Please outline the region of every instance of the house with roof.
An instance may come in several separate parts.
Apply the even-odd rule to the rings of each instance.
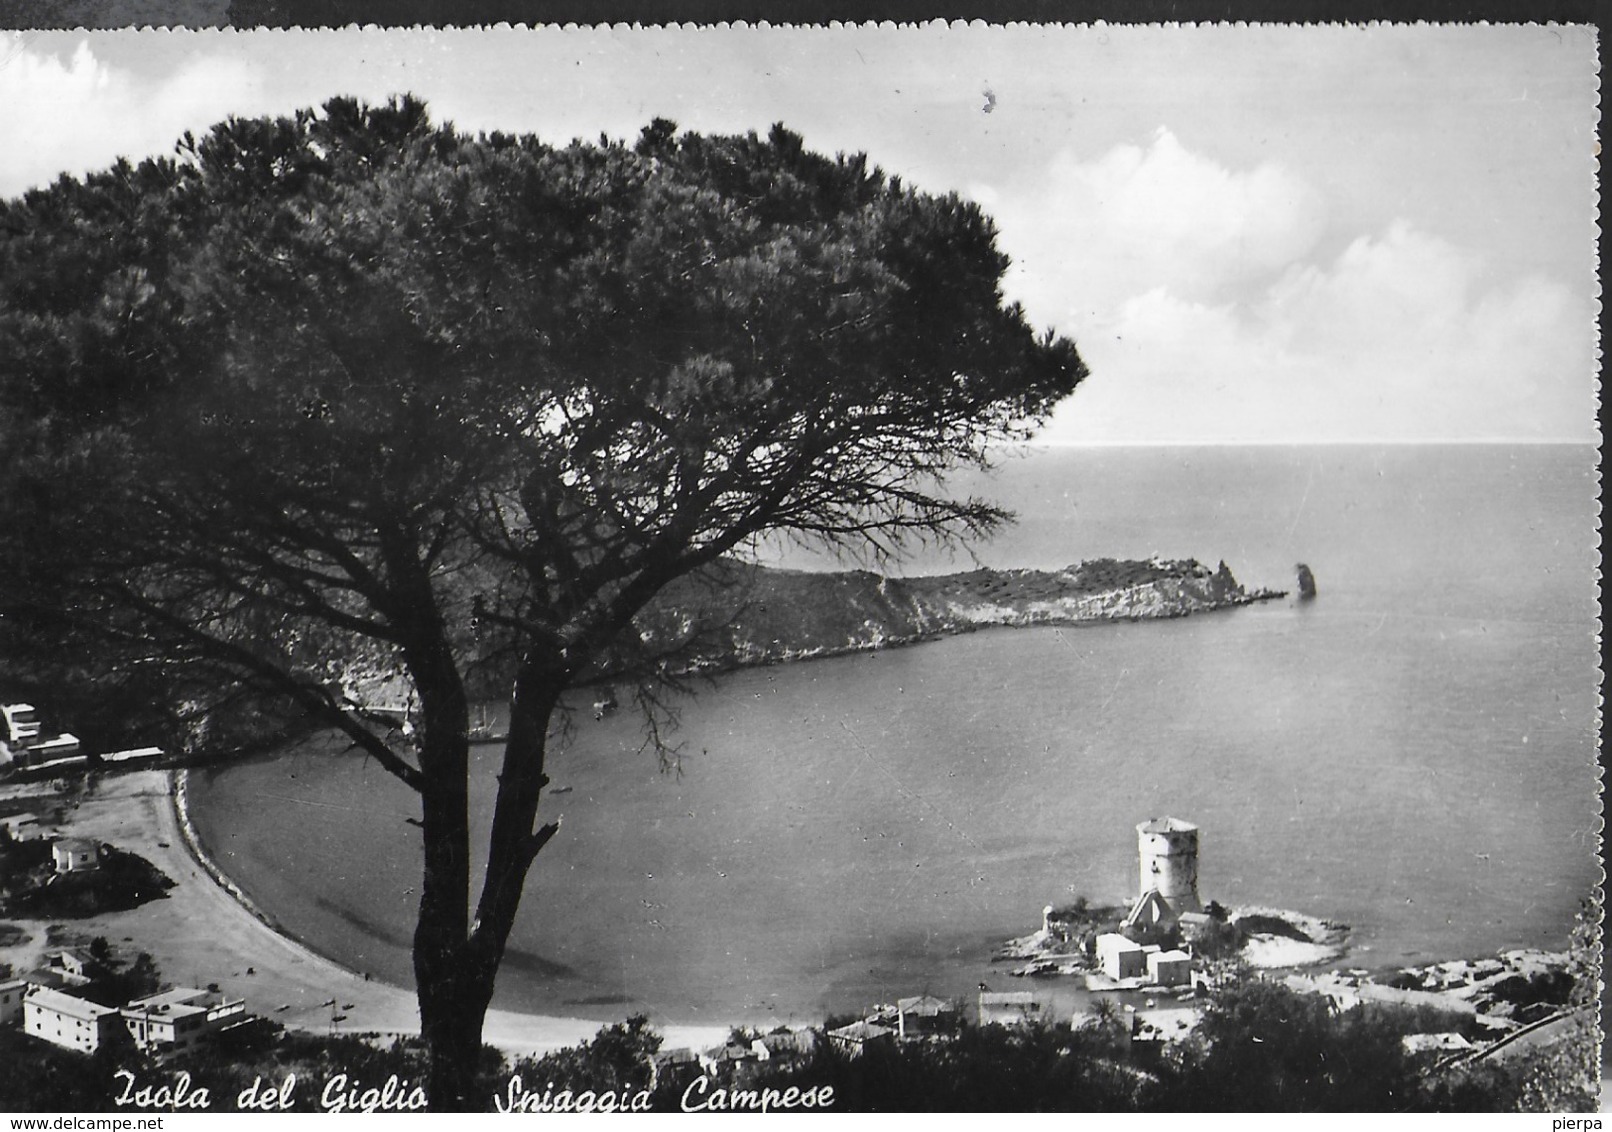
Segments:
[[[751,1046],[739,1041],[730,1041],[722,1045],[710,1047],[700,1052],[698,1056],[700,1066],[705,1073],[714,1076],[725,1073],[735,1073],[745,1063],[757,1060],[756,1055]]]
[[[40,840],[47,836],[46,826],[35,812],[23,812],[0,819],[0,830],[4,830],[4,836],[14,842],[19,842]]]
[[[45,985],[79,987],[87,985],[91,982],[98,963],[87,947],[74,946],[50,951],[43,954],[44,966],[42,971],[30,972],[28,976],[31,982],[41,982]],[[32,977],[41,973],[54,976],[59,982],[50,979],[39,980]]]
[[[70,1050],[92,1054],[122,1029],[122,1021],[117,1010],[46,987],[35,987],[24,997],[24,1033]]]
[[[887,1026],[867,1021],[859,1021],[827,1032],[827,1037],[835,1047],[852,1057],[860,1056],[872,1048],[893,1045],[896,1039],[896,1031]]]
[[[1044,1006],[1030,991],[995,992],[981,990],[978,1001],[978,1021],[980,1026],[994,1025],[1013,1026],[1030,1025],[1043,1019]]]
[[[99,756],[102,763],[111,765],[130,764],[152,761],[161,758],[164,753],[163,748],[152,746],[103,753]]]
[[[69,978],[61,969],[43,966],[23,971],[19,977],[30,987],[65,991],[70,993],[86,984],[88,980]]]
[[[32,744],[29,749],[31,765],[38,769],[86,763],[88,755],[82,752],[80,740],[72,733],[63,733]]]
[[[1184,951],[1178,949],[1154,951],[1146,955],[1148,981],[1162,987],[1184,986],[1191,983],[1191,957]]]
[[[758,1061],[778,1062],[793,1060],[811,1053],[815,1047],[815,1034],[810,1030],[793,1030],[783,1029],[751,1040],[751,1050]]]
[[[1477,1047],[1460,1032],[1445,1032],[1406,1034],[1401,1039],[1402,1048],[1407,1055],[1418,1062],[1435,1062],[1449,1056],[1471,1052]]]
[[[896,1009],[897,1032],[900,1039],[905,1040],[952,1034],[957,1030],[961,1012],[957,1004],[928,994],[898,999]]]
[[[1146,954],[1142,945],[1122,934],[1115,932],[1099,934],[1095,941],[1096,956],[1102,972],[1115,981],[1142,977],[1146,972]]]
[[[30,984],[24,979],[15,978],[0,982],[0,1027],[21,1026],[23,1017],[23,1000]]]
[[[0,735],[12,748],[26,748],[39,738],[41,729],[34,706],[26,703],[0,705],[0,720],[5,724],[5,735]]]
[[[136,1045],[143,1050],[181,1051],[192,1048],[213,1035],[247,1020],[244,1000],[230,998],[220,992],[195,988],[177,988],[130,1002],[119,1012]]]
[[[98,842],[81,838],[60,838],[51,845],[55,871],[60,874],[91,871],[99,868],[100,860],[100,846]]]
[[[66,759],[82,759],[80,740],[70,733],[51,735],[44,734],[33,705],[24,703],[0,705],[0,743],[5,744],[10,756],[6,764],[15,767],[35,767]]]
[[[693,1076],[701,1071],[700,1056],[689,1047],[676,1047],[669,1049],[661,1049],[654,1054],[652,1060],[656,1077],[686,1073]]]

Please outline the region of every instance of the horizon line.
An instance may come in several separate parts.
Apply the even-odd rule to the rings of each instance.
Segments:
[[[1603,439],[1491,437],[1487,438],[1420,438],[1406,439],[1382,438],[1303,439],[1095,440],[1065,440],[1036,438],[1003,447],[1067,448],[1222,447],[1283,447],[1450,446],[1601,446]]]

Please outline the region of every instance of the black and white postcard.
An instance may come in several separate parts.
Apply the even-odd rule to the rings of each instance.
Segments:
[[[909,24],[0,31],[0,1108],[29,1113],[1192,1111],[1594,1111],[1600,1091],[1598,31],[1575,24]]]

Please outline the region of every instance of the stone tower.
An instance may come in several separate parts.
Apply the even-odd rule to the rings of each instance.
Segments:
[[[1176,913],[1203,911],[1198,892],[1198,826],[1179,819],[1165,817],[1151,819],[1137,826],[1140,868],[1140,895],[1154,889],[1168,901]]]

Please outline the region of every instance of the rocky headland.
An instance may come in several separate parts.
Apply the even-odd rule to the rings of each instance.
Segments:
[[[683,671],[708,671],[829,656],[899,646],[997,626],[1041,626],[1174,618],[1287,596],[1281,591],[1245,588],[1223,562],[1213,569],[1193,559],[1169,560],[1156,557],[1145,561],[1098,559],[1052,571],[983,569],[937,576],[891,577],[868,571],[812,572],[730,564],[673,585],[638,620],[639,635],[647,648],[665,648]]]

